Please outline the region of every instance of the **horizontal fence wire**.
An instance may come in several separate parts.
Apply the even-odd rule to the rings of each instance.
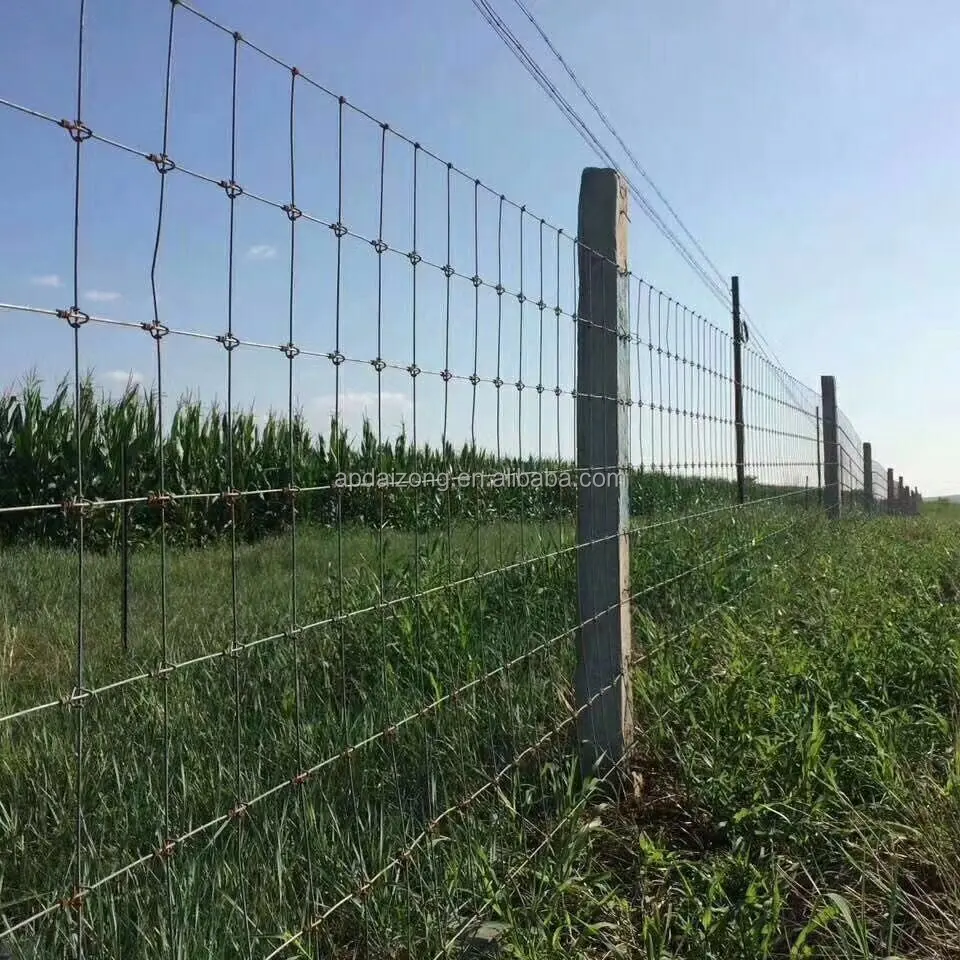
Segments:
[[[0,323],[26,373],[38,355],[61,370],[53,383],[27,378],[0,398],[0,558],[4,611],[18,644],[0,679],[0,794],[13,812],[0,844],[1,942],[37,956],[447,956],[490,916],[500,916],[544,884],[537,863],[568,843],[591,798],[578,790],[578,735],[592,707],[677,643],[692,641],[805,554],[824,515],[821,398],[751,344],[627,269],[623,331],[600,330],[622,343],[629,374],[614,395],[584,393],[577,351],[599,312],[582,264],[618,267],[579,241],[188,3],[176,0],[157,40],[165,70],[154,141],[138,145],[86,124],[85,6],[80,4],[75,98],[62,117],[0,98],[4,138],[36,163],[56,155],[69,199],[69,280],[46,307],[2,295]],[[128,218],[147,239],[145,315],[88,286],[86,250],[97,214],[81,201],[93,182],[149,172],[149,212]],[[586,617],[578,602],[578,558],[613,538],[578,535],[578,509],[586,487],[626,485],[630,559],[628,595]],[[189,159],[190,112],[178,90],[192,52],[214,63],[227,110],[219,165]],[[634,627],[634,650],[618,672],[584,695],[574,688],[575,638],[626,605]],[[591,401],[626,421],[626,449],[606,463],[578,462],[578,419]],[[280,141],[269,176],[254,162],[248,102],[272,89]],[[862,442],[840,414],[841,488],[851,507],[864,504]],[[217,244],[202,269],[220,274],[194,307],[186,289],[195,273],[176,245],[206,230]],[[108,388],[89,369],[122,356],[142,372]],[[277,267],[267,301],[247,279],[255,263]],[[874,463],[874,500],[887,502],[886,471]],[[738,456],[736,386],[743,394],[743,450]],[[628,749],[605,775],[620,775],[633,761]],[[197,371],[202,389],[190,394],[183,370]]]

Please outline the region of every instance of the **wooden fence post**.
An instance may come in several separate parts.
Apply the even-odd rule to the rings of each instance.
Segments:
[[[841,515],[840,470],[835,377],[824,374],[821,378],[821,396],[823,431],[824,503],[827,516],[832,519],[839,519]]]
[[[628,244],[628,195],[626,183],[614,169],[586,168],[581,179],[578,219],[578,313],[576,427],[578,477],[604,475],[609,481],[600,484],[578,481],[578,529],[577,572],[580,626],[577,635],[575,689],[581,770],[586,775],[606,776],[623,759],[634,737],[629,669],[632,653],[629,565],[630,367]],[[618,787],[622,778],[611,778]]]

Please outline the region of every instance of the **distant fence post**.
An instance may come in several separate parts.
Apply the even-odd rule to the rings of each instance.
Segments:
[[[821,378],[821,401],[823,412],[823,455],[824,477],[824,502],[827,515],[832,519],[840,519],[841,512],[838,429],[836,407],[836,394],[835,377],[824,374]]]
[[[578,484],[578,533],[577,572],[580,625],[577,636],[575,687],[580,764],[583,775],[605,775],[622,760],[633,739],[630,670],[632,653],[629,566],[629,492],[630,438],[629,421],[630,375],[628,241],[628,196],[626,184],[614,169],[585,168],[581,180],[578,217],[578,314],[576,428],[578,474],[617,473],[617,483]]]
[[[887,468],[887,513],[894,513],[895,488],[894,481],[894,473],[893,468]]]
[[[874,497],[873,494],[873,477],[872,446],[870,442],[863,442],[863,476],[864,498],[865,509],[869,512],[873,512]]]
[[[731,282],[733,325],[734,367],[734,400],[736,471],[738,503],[743,504],[745,500],[745,435],[743,401],[742,360],[743,326],[740,315],[739,276],[733,276]]]
[[[818,503],[822,509],[823,503],[822,474],[821,439],[820,416],[820,408],[818,405],[815,409],[816,439],[816,457],[817,473]]]

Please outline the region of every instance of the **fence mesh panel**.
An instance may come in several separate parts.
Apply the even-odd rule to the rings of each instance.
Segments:
[[[585,619],[578,604],[577,555],[596,543],[578,534],[578,502],[588,484],[628,484],[633,655],[626,667],[669,668],[681,638],[697,636],[804,551],[823,512],[820,397],[747,341],[743,345],[744,494],[738,499],[733,333],[631,272],[628,277],[629,388],[613,399],[629,412],[629,460],[577,467],[579,340],[584,324],[582,263],[598,259],[576,239],[182,0],[164,14],[162,88],[149,142],[134,142],[86,123],[83,27],[79,34],[76,96],[62,117],[0,99],[3,134],[40,165],[54,155],[70,216],[50,232],[69,247],[70,282],[46,285],[46,305],[4,296],[0,315],[20,360],[62,364],[60,385],[27,379],[0,400],[0,561],[10,587],[4,601],[21,651],[0,687],[1,792],[16,813],[0,841],[0,883],[6,896],[0,940],[42,955],[268,957],[319,955],[438,957],[547,883],[537,865],[568,842],[588,799],[577,791],[577,730],[586,711],[625,679],[622,671],[585,697],[574,691],[575,637],[624,601]],[[95,288],[86,247],[100,228],[85,191],[108,179],[141,252],[142,309]],[[190,65],[197,52],[218,69],[227,118],[214,151],[195,157]],[[862,442],[840,416],[841,488],[850,507],[863,502]],[[257,109],[282,109],[287,137],[266,154],[254,150]],[[669,723],[680,702],[650,706],[645,722]],[[105,360],[119,365],[112,387],[89,370]],[[874,499],[886,503],[886,471],[874,462]]]

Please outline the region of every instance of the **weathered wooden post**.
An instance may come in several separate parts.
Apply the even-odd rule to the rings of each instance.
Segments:
[[[628,193],[626,183],[614,169],[586,168],[581,179],[578,224],[578,355],[576,412],[577,464],[580,476],[602,474],[609,479],[601,484],[578,483],[578,536],[577,567],[580,626],[578,631],[575,688],[581,768],[584,775],[608,775],[623,758],[633,738],[630,674],[632,652],[629,559],[630,375],[628,240]],[[619,786],[619,776],[610,779]]]
[[[824,506],[828,517],[832,519],[839,519],[841,515],[840,481],[840,455],[839,450],[835,377],[824,374],[821,378],[821,399],[823,423]]]

